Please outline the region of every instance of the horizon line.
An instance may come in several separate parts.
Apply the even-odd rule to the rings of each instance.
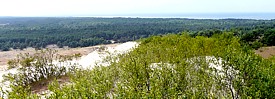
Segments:
[[[242,13],[238,12],[230,13],[226,12],[224,13],[179,13],[163,14],[159,13],[152,14],[154,13],[148,14],[116,14],[110,15],[112,14],[106,15],[108,14],[96,15],[47,15],[49,16],[43,15],[39,16],[34,15],[24,16],[0,16],[0,18],[7,17],[48,17],[59,18],[57,17],[63,18],[78,17],[82,17],[101,18],[177,18],[196,19],[257,19],[268,20],[275,19],[275,12],[248,12]],[[264,14],[266,15],[263,15]]]

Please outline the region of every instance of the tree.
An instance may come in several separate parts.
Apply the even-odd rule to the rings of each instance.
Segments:
[[[267,46],[271,46],[275,45],[275,30],[271,30],[265,33],[263,38],[262,39],[262,40],[264,43],[265,44],[269,45]]]

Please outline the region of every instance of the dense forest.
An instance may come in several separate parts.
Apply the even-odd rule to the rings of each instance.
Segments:
[[[248,99],[269,98],[274,98],[275,94],[275,83],[274,73],[275,67],[274,60],[265,59],[255,54],[253,50],[247,46],[242,46],[239,38],[232,33],[224,32],[220,34],[215,34],[210,37],[198,36],[194,37],[190,36],[190,33],[170,34],[163,36],[153,36],[145,39],[139,40],[140,44],[139,47],[126,54],[118,55],[119,61],[113,58],[109,60],[112,64],[109,66],[98,66],[91,70],[73,69],[66,74],[70,77],[71,83],[72,84],[62,85],[57,81],[55,81],[48,86],[49,89],[52,93],[44,97],[46,98],[53,99],[65,99],[78,98],[82,99],[99,98],[181,98],[185,99],[189,98],[193,99],[204,99],[208,98],[227,99],[250,98]],[[30,88],[23,83],[28,81],[23,79],[27,75],[21,75],[8,78],[15,84],[10,88],[14,91],[6,92],[9,98],[26,98],[39,99],[40,96],[32,93]],[[37,62],[33,65],[37,68],[44,68],[42,63],[44,58],[37,58]],[[30,63],[29,58],[25,56],[25,60],[17,61],[19,63]],[[39,57],[52,56],[49,54],[44,54]],[[61,69],[56,69],[60,75],[62,73]],[[45,58],[51,60],[52,58],[47,57]],[[48,73],[51,75],[56,75],[54,74]]]
[[[268,45],[274,45],[275,40],[275,20],[263,20],[241,19],[196,19],[174,18],[87,18],[77,18],[72,17],[64,18],[53,18],[41,17],[37,18],[11,17],[0,17],[0,48],[3,52],[11,49],[9,48],[18,49],[22,49],[28,47],[43,48],[51,44],[56,44],[60,47],[66,46],[73,47],[83,47],[95,45],[100,44],[106,44],[114,42],[124,42],[148,37],[154,35],[161,35],[169,33],[173,33],[177,34],[183,31],[186,31],[194,36],[205,36],[209,37],[215,34],[225,31],[233,32],[237,36],[241,38],[244,43],[250,44],[253,48],[257,48],[261,46]]]

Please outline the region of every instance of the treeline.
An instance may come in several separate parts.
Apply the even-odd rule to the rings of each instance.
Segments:
[[[52,44],[56,44],[60,47],[66,46],[73,47],[82,47],[95,45],[100,44],[107,44],[112,42],[110,41],[120,42],[124,42],[148,37],[152,35],[161,35],[169,33],[178,33],[183,31],[187,31],[195,35],[204,35],[208,36],[214,33],[224,31],[234,31],[237,35],[242,36],[256,29],[267,28],[273,29],[275,26],[275,20],[260,20],[238,19],[223,19],[219,20],[211,19],[195,19],[173,18],[87,18],[72,18],[74,17],[66,18],[53,18],[41,17],[37,18],[11,17],[7,17],[5,18],[0,18],[0,49],[4,51],[11,49],[9,48],[18,49],[22,49],[27,47],[42,48],[48,45]],[[268,40],[264,42],[269,42]]]
[[[251,27],[239,27],[233,28],[229,30],[227,30],[227,32],[231,32],[236,36],[240,38],[240,42],[241,42],[248,45],[254,49],[257,49],[264,46],[274,46],[275,44],[275,25],[274,23],[270,24],[266,24],[264,21],[263,23],[256,26],[254,25],[249,26]],[[214,30],[207,30],[195,32],[191,34],[193,37],[197,36],[201,36],[210,37],[213,35],[218,34],[222,34],[223,32],[223,31],[216,29],[212,29]]]

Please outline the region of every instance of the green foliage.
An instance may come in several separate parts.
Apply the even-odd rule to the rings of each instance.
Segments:
[[[263,43],[256,41],[254,42],[253,42],[251,46],[252,48],[257,50],[258,49],[261,47],[265,46],[264,45]]]
[[[57,50],[45,49],[47,50],[42,50],[35,52],[37,53],[31,54],[26,53],[24,54],[18,54],[17,59],[11,60],[8,63],[10,70],[11,68],[15,68],[19,71],[15,74],[11,74],[4,75],[5,83],[7,80],[10,84],[10,87],[11,91],[9,90],[5,90],[6,95],[10,98],[32,98],[39,97],[34,94],[35,95],[30,95],[31,93],[31,88],[32,84],[41,81],[46,80],[49,78],[63,76],[73,72],[76,69],[74,64],[73,64],[66,66],[57,66],[60,64],[52,62],[54,61],[54,60],[66,63],[66,61],[71,60],[75,58],[77,58],[81,56],[80,54],[76,54],[69,56],[64,56],[58,55],[56,54]]]
[[[115,72],[109,69],[111,68],[103,67],[97,67],[91,71],[89,70],[85,70],[77,71],[76,74],[71,75],[72,79],[71,80],[73,83],[66,86],[61,86],[56,82],[52,83],[49,87],[49,91],[50,90],[54,93],[48,98],[80,98],[84,99],[89,98],[107,98],[109,94],[111,94],[112,90],[111,92],[115,79],[114,76],[112,76],[114,73]]]
[[[119,56],[119,62],[113,62],[109,67],[99,66],[91,70],[83,70],[79,69],[69,76],[72,78],[70,83],[66,85],[62,85],[57,82],[52,83],[49,88],[53,93],[46,98],[80,98],[84,99],[91,98],[235,98],[273,98],[275,95],[275,83],[274,62],[262,58],[258,56],[247,46],[243,46],[239,43],[241,39],[234,37],[233,33],[214,34],[211,38],[200,36],[192,37],[185,33],[176,35],[174,34],[169,34],[165,36],[154,36],[141,40],[140,46],[129,53]]]
[[[262,40],[263,40],[264,44],[268,44],[266,45],[271,46],[275,45],[275,30],[274,29],[272,30],[268,30],[268,31],[264,33],[264,36]]]

